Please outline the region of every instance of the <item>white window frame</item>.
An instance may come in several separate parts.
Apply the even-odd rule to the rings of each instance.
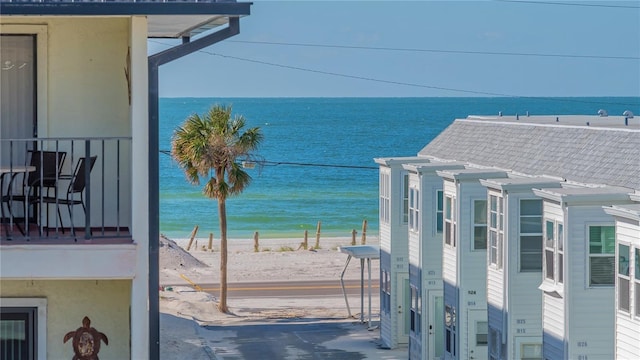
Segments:
[[[617,310],[624,313],[629,314],[631,313],[631,287],[633,282],[631,280],[631,256],[633,249],[630,243],[616,242],[616,263],[615,270],[616,278],[617,306]],[[622,283],[626,283],[626,308],[621,307],[622,301],[621,303],[623,288]],[[626,258],[623,258],[620,250],[623,246],[627,248]]]
[[[26,308],[24,307],[36,308],[37,319],[36,332],[37,339],[36,337],[37,360],[47,360],[47,298],[0,298],[0,303],[2,308]]]
[[[383,269],[381,269],[381,286],[380,290],[382,299],[381,298],[382,307],[381,311],[386,314],[390,314],[391,306],[390,307],[391,292],[391,288],[390,271]]]
[[[458,340],[456,334],[457,334],[456,327],[456,309],[454,305],[445,304],[445,314],[444,318],[445,322],[444,347],[444,352],[456,356],[456,343]],[[449,315],[449,318],[446,316]],[[449,321],[449,324],[446,322]]]
[[[434,215],[435,215],[435,233],[443,233],[444,223],[444,190],[436,190],[435,199],[436,203]]]
[[[542,199],[520,199],[519,204],[519,221],[518,226],[519,232],[518,237],[519,241],[518,268],[519,272],[543,272],[543,258],[544,254],[543,247],[544,249],[543,240],[543,230],[544,224],[542,206]],[[530,214],[522,215],[522,204],[526,201],[534,201],[539,202],[540,208],[540,214]],[[523,219],[536,219],[539,218],[540,224],[540,228],[538,232],[527,232],[523,231]],[[529,268],[523,268],[523,255],[532,256],[539,256],[539,263],[540,265],[539,269]],[[525,251],[524,249],[523,242],[525,238],[539,238],[539,245],[536,251],[532,250]]]
[[[445,245],[455,248],[456,246],[456,238],[455,234],[456,230],[456,226],[455,205],[456,199],[454,196],[445,194],[444,197],[444,224],[443,228],[444,234],[444,239]]]
[[[488,327],[488,344],[489,348],[488,351],[490,360],[497,360],[501,359],[502,342],[502,338],[501,331],[491,327]]]
[[[555,259],[556,243],[556,221],[546,218],[545,217],[543,224],[543,242],[544,246],[543,259],[543,279],[546,281],[550,281],[555,283],[556,277],[556,263]],[[548,265],[549,260],[553,263]]]
[[[471,247],[472,245],[472,251],[486,251],[488,247],[487,240],[488,242],[488,203],[486,198],[484,199],[477,199],[473,200],[473,224],[472,235],[473,237]],[[476,247],[476,230],[480,230],[480,232],[484,234],[484,242],[483,240],[484,247]],[[477,205],[480,202],[484,210],[484,215],[480,221],[481,222],[477,222],[476,213]]]
[[[631,251],[633,255],[633,274],[629,274],[633,276],[633,282],[634,290],[631,296],[630,301],[631,306],[636,308],[632,310],[636,319],[640,319],[640,247],[633,247]]]
[[[379,185],[380,205],[379,217],[380,223],[386,224],[390,224],[390,173],[381,170],[379,180],[380,178]]]
[[[556,282],[562,284],[564,281],[564,224],[561,222],[556,222],[556,244],[557,248],[556,255]]]
[[[592,288],[609,287],[615,287],[615,280],[617,272],[615,266],[616,247],[615,236],[616,238],[615,229],[615,225],[609,223],[605,223],[599,224],[593,223],[595,224],[588,224],[586,228],[587,248],[586,254],[587,256],[587,277],[586,282],[588,287]],[[607,254],[599,253],[601,254],[591,254],[591,242],[590,233],[592,227],[605,227],[613,229],[614,238],[613,243],[614,249],[613,253]],[[611,284],[592,284],[591,282],[592,278],[591,274],[592,270],[591,265],[591,258],[611,258],[611,263],[613,276]],[[601,246],[604,246],[603,240],[600,238]]]
[[[502,269],[503,265],[503,250],[504,228],[504,216],[503,212],[504,202],[504,197],[490,193],[488,200],[488,249],[488,256],[489,266],[498,269]]]
[[[413,232],[419,232],[420,228],[420,190],[414,187],[409,187],[409,202],[408,206],[409,212],[409,230]]]
[[[410,220],[409,219],[409,206],[410,198],[409,200],[410,194],[409,177],[409,173],[404,173],[403,176],[403,216],[402,221],[403,224],[407,224]]]

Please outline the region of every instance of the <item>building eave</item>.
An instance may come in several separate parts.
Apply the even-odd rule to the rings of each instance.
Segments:
[[[219,26],[226,25],[231,17],[242,17],[250,15],[251,2],[196,2],[180,1],[158,2],[66,2],[12,2],[0,1],[0,13],[2,17],[49,16],[147,16],[149,25],[148,38],[178,38],[194,36]]]

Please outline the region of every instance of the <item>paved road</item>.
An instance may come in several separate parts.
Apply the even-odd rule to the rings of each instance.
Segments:
[[[228,283],[228,298],[267,297],[329,297],[342,296],[342,288],[339,280],[322,280],[318,281],[291,281]],[[360,284],[360,280],[345,280],[345,289],[348,295],[359,295],[361,290]],[[219,284],[213,283],[207,284],[191,284],[200,291],[200,289],[215,296],[219,295]],[[372,295],[376,295],[378,292],[379,284],[377,279],[372,279],[371,283]],[[365,278],[364,289],[365,298],[368,293],[368,282]],[[178,284],[183,287],[186,284]],[[176,284],[165,286],[176,286]]]
[[[284,323],[258,324],[225,325],[221,326],[206,326],[206,330],[222,332],[235,335],[217,342],[209,342],[215,353],[214,359],[225,360],[316,360],[322,359],[333,360],[360,360],[369,358],[361,349],[337,349],[327,346],[329,341],[348,336],[363,325],[341,322],[301,323]],[[376,346],[363,338],[364,344],[375,350]],[[398,359],[395,357],[384,357],[387,359]],[[382,359],[383,357],[376,357],[374,359]]]

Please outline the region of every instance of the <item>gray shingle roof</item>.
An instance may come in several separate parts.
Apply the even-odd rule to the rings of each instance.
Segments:
[[[640,130],[633,128],[626,129],[579,126],[561,126],[464,119],[455,121],[418,153],[422,156],[429,156],[442,159],[462,161],[482,166],[490,166],[531,175],[545,175],[564,178],[570,181],[588,184],[604,184],[635,189],[640,189]]]

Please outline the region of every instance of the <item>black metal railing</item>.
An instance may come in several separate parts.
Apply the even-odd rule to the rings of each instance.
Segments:
[[[117,137],[101,138],[86,138],[0,139],[0,170],[1,217],[0,240],[55,238],[91,239],[104,238],[132,238],[130,233],[132,208],[131,191],[132,178],[131,157],[131,137]]]

